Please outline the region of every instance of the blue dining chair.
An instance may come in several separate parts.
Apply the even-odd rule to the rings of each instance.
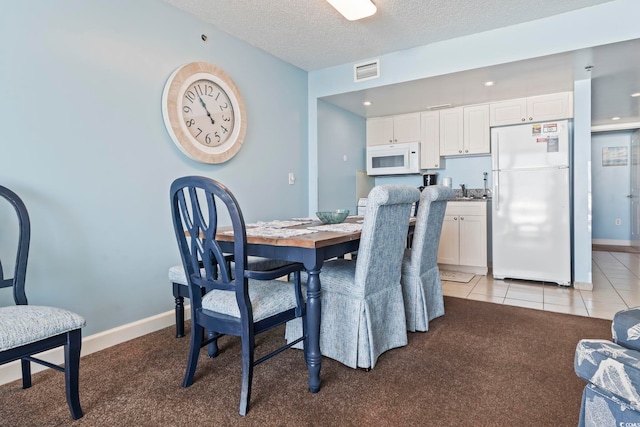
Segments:
[[[240,337],[242,352],[242,377],[239,413],[244,416],[249,408],[253,369],[257,365],[286,349],[301,342],[306,349],[306,308],[301,289],[300,271],[304,268],[302,264],[296,263],[268,271],[255,271],[247,269],[247,247],[245,222],[237,200],[226,186],[207,177],[189,176],[174,180],[170,190],[171,206],[174,229],[188,283],[191,308],[191,327],[189,356],[183,386],[187,387],[192,385],[201,347],[208,346],[210,357],[216,357],[218,353],[217,339],[224,334]],[[302,333],[295,340],[256,360],[254,356],[255,346],[255,335],[299,317],[303,325]],[[233,231],[234,247],[233,257],[234,261],[233,272],[226,268],[217,268],[227,262],[225,255],[215,239],[220,214],[230,219]],[[294,278],[292,282],[273,279],[292,274]],[[205,329],[209,335],[208,340],[203,338]]]
[[[369,194],[356,261],[341,259],[330,260],[322,266],[320,277],[321,285],[321,319],[320,342],[321,354],[336,360],[352,368],[373,368],[379,356],[386,351],[407,344],[406,323],[401,284],[401,265],[408,234],[412,204],[419,200],[420,194],[418,188],[400,185],[381,185],[373,188]],[[287,323],[285,335],[288,342],[292,342],[304,326],[296,320]]]
[[[66,400],[73,420],[83,416],[79,398],[79,367],[81,347],[81,329],[85,324],[85,319],[77,314],[60,308],[34,305],[28,305],[25,289],[25,281],[30,241],[30,219],[25,205],[17,194],[5,187],[0,186],[0,196],[11,204],[17,214],[19,227],[18,244],[14,273],[12,278],[6,278],[0,261],[0,288],[12,288],[15,306],[0,307],[0,364],[5,364],[17,360],[21,360],[22,378],[22,385],[24,389],[31,387],[31,361],[65,373]],[[32,356],[58,347],[64,347],[64,366],[59,366]],[[12,420],[0,420],[10,424]]]
[[[424,187],[421,193],[411,247],[406,250],[403,258],[401,279],[407,326],[407,331],[428,331],[429,321],[444,314],[444,303],[441,280],[437,261],[438,249],[447,202],[454,197],[454,192],[451,188],[440,185],[433,185]]]

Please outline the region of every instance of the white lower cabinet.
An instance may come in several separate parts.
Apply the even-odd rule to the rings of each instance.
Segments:
[[[487,254],[487,201],[465,201],[461,202],[449,201],[447,207],[443,224],[438,253],[438,262],[443,269],[447,269],[468,272],[476,274],[487,274],[488,269]]]

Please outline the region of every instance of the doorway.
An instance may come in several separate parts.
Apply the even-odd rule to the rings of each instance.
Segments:
[[[592,241],[594,245],[618,246],[622,249],[632,247],[632,226],[637,227],[633,230],[638,234],[638,216],[632,221],[631,209],[632,211],[631,196],[632,152],[631,141],[634,130],[617,131],[596,133],[592,133],[592,210],[593,214],[592,223]]]

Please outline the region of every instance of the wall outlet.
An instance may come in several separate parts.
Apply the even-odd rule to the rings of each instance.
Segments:
[[[616,226],[620,226],[621,224],[621,219],[615,219],[615,224]]]

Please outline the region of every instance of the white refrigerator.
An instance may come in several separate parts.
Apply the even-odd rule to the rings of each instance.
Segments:
[[[570,168],[571,122],[567,120],[495,128],[491,129],[492,177],[493,189],[492,216],[492,277],[499,279],[510,278],[557,283],[564,286],[571,286],[571,191]]]

